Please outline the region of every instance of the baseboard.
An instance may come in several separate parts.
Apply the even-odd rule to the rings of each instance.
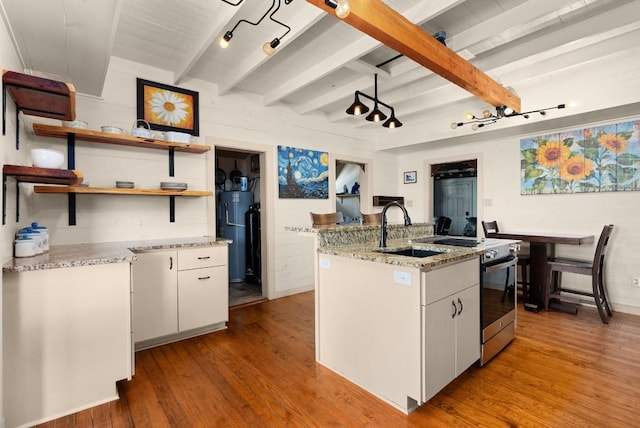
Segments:
[[[310,291],[312,291],[316,288],[314,284],[310,284],[308,285],[294,288],[280,291],[276,292],[274,296],[271,296],[268,298],[273,299],[290,296],[291,295],[298,294]]]
[[[614,313],[618,312],[635,315],[639,315],[640,317],[640,307],[628,305],[619,304],[615,303],[617,304],[611,304],[611,308]]]

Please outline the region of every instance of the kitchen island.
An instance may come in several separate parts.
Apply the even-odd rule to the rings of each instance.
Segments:
[[[132,265],[137,257],[136,252],[156,249],[226,246],[228,241],[205,237],[127,242],[116,242],[52,246],[49,252],[34,257],[13,259],[3,265],[3,378],[5,418],[7,426],[33,425],[100,404],[117,399],[116,381],[130,379],[134,370],[132,318]]]
[[[297,230],[307,235],[315,234],[317,256],[316,267],[316,360],[405,413],[409,413],[429,399],[480,358],[480,255],[483,250],[413,242],[431,234],[430,224],[410,226],[390,226],[387,248],[378,248],[380,227],[358,226]],[[411,250],[426,257],[399,255],[399,251],[406,253]]]

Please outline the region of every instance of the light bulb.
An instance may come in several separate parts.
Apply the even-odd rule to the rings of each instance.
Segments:
[[[361,114],[361,110],[360,106],[356,106],[354,110],[354,115],[359,115]]]
[[[489,110],[485,110],[482,112],[482,116],[485,118],[487,118],[491,117],[491,112]]]
[[[346,18],[350,13],[350,6],[348,2],[348,0],[338,0],[336,10],[336,16],[342,19]]]
[[[458,123],[454,122],[450,124],[452,130],[453,129],[457,129],[458,125]]]
[[[470,120],[474,119],[474,117],[473,113],[470,112],[466,112],[464,116],[465,120]]]
[[[389,124],[389,129],[395,129],[395,122],[393,121],[392,120]]]
[[[224,36],[219,39],[219,46],[224,49],[226,49],[229,45],[229,41],[225,40]]]
[[[475,131],[476,130],[480,127],[479,126],[478,124],[473,124],[471,128]]]
[[[512,115],[514,112],[514,110],[510,107],[505,107],[504,112],[505,115]]]
[[[270,42],[269,43],[268,41],[263,44],[263,51],[266,55],[271,56],[275,51],[276,50],[272,48]]]

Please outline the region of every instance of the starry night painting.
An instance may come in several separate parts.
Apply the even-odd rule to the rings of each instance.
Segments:
[[[327,152],[323,152],[284,146],[278,146],[279,198],[328,199],[328,165],[329,157]]]

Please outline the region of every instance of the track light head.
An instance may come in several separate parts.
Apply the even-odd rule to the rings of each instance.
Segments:
[[[325,0],[325,5],[326,5],[336,10],[336,16],[342,19],[346,18],[350,13],[350,6],[347,0]]]
[[[226,48],[228,47],[233,36],[233,32],[231,31],[226,31],[224,35],[219,39],[219,46],[222,48]]]
[[[280,42],[279,38],[275,38],[270,42],[268,41],[263,44],[263,51],[266,55],[270,56],[274,54],[277,47],[279,46]]]

